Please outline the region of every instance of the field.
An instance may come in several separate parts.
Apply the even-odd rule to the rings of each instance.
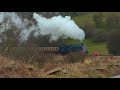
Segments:
[[[120,56],[115,57],[113,56],[104,57],[100,56],[96,57],[91,56],[87,56],[84,62],[84,63],[79,62],[73,63],[65,63],[64,58],[66,56],[57,55],[53,55],[54,59],[53,58],[53,62],[49,62],[45,64],[41,67],[38,64],[38,62],[31,63],[27,63],[21,60],[14,60],[4,57],[0,55],[0,78],[105,78],[120,74]],[[49,58],[48,59],[49,61]]]
[[[109,54],[109,53],[106,46],[106,42],[94,43],[91,41],[93,40],[92,37],[90,38],[88,38],[83,41],[85,43],[89,50],[89,54],[91,54],[95,51],[97,51],[101,53],[102,55],[105,54]],[[85,15],[83,15],[72,17],[72,18],[75,22],[80,28],[84,26],[89,23],[90,23],[90,26],[92,24],[95,28],[95,24],[93,18],[94,15],[98,14],[98,12],[92,12]],[[103,18],[105,21],[106,19],[109,15],[114,15],[112,16],[116,15],[120,16],[120,12],[102,12]],[[69,40],[65,42],[69,44],[80,43],[80,41],[74,40]],[[99,39],[101,39],[100,37]]]
[[[71,18],[75,21],[75,22],[77,25],[82,26],[89,22],[90,23],[94,24],[93,20],[93,16],[99,12],[93,12],[86,15],[83,15]],[[120,12],[102,12],[102,13],[104,17],[105,20],[107,16],[110,15],[119,15],[120,17]]]
[[[88,40],[84,40],[86,41],[84,42],[87,46],[89,50],[89,54],[91,54],[95,51],[97,51],[101,53],[103,55],[104,54],[108,54],[109,53],[107,49],[106,44],[105,42],[98,43],[94,43],[93,44],[92,39],[86,39]]]
[[[103,55],[104,54],[108,54],[108,49],[107,51],[106,43],[104,42],[98,43],[94,43],[93,44],[92,39],[86,39],[83,41],[87,47],[89,51],[89,54],[93,54],[94,51],[98,51],[99,52]],[[65,42],[68,44],[79,44],[81,42],[77,40],[69,40]]]

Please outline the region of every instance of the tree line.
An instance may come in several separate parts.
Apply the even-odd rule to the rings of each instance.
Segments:
[[[112,14],[108,15],[105,17],[105,15],[101,12],[99,13],[98,13],[94,15],[93,15],[92,19],[94,23],[94,25],[91,23],[86,23],[83,27],[86,33],[86,38],[92,38],[93,42],[105,42],[107,43],[107,47],[110,54],[119,55],[120,55],[120,15],[116,14]]]

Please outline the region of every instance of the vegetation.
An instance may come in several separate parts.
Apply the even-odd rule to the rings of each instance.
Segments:
[[[87,39],[85,39],[84,42],[88,49],[89,50],[89,54],[93,54],[94,51],[97,51],[101,53],[102,54],[108,54],[109,52],[108,53],[106,42],[101,42],[97,43],[93,42],[93,39],[91,38]],[[68,40],[67,39],[66,44],[79,44],[82,43],[78,40]]]
[[[100,47],[101,53],[108,53],[106,47],[107,37],[109,33],[107,32],[114,30],[119,29],[120,23],[120,19],[119,21],[120,15],[120,13],[118,12],[91,12],[74,12],[67,12],[69,13],[63,12],[48,12],[50,13],[44,12],[37,12],[47,17],[52,17],[50,16],[58,15],[60,14],[64,16],[65,15],[71,15],[73,20],[74,20],[76,24],[80,26],[85,32],[86,36],[86,40],[84,41],[90,50],[90,54],[91,53],[94,51],[96,51],[96,47]],[[62,39],[58,40],[57,42],[49,43],[49,36],[41,36],[37,38],[34,38],[33,36],[34,32],[31,32],[31,34],[27,41],[21,44],[19,42],[20,36],[20,32],[15,33],[15,32],[17,28],[13,26],[13,28],[7,32],[4,33],[5,36],[7,36],[7,40],[2,40],[5,42],[0,45],[4,47],[17,46],[33,46],[31,47],[45,46],[49,45],[50,46],[56,46],[62,43],[63,43]],[[26,12],[17,12],[18,14],[21,18],[25,18],[28,17],[28,19],[31,19],[32,17],[33,12],[30,13]],[[69,40],[67,41],[73,43],[77,41]],[[93,46],[89,46],[89,42],[93,43]],[[97,50],[99,51],[98,48]],[[1,35],[0,37],[2,37]],[[88,40],[88,44],[87,42]]]
[[[81,53],[82,54],[75,52],[77,53],[73,52],[75,53],[70,53],[66,55],[65,56],[64,62],[65,61],[68,63],[73,63],[80,62],[84,62],[85,58],[86,55],[85,55]]]
[[[107,46],[110,53],[116,55],[120,55],[120,31],[118,30],[119,31],[113,30],[115,31],[110,32],[109,36],[108,34]]]
[[[120,40],[116,40],[120,38],[115,36],[117,35],[116,34],[111,32],[115,32],[114,31],[117,33],[118,32],[119,34],[120,26],[120,13],[118,12],[102,12],[98,13],[94,12],[92,13],[90,13],[86,15],[73,17],[73,18],[78,25],[84,30],[85,30],[86,36],[87,39],[92,38],[92,42],[97,44],[95,46],[95,47],[99,44],[97,43],[102,43],[107,44],[107,47],[105,50],[104,49],[105,46],[106,48],[106,45],[102,45],[103,47],[103,48],[101,47],[100,49],[104,51],[107,49],[108,49],[109,53],[114,54],[119,54],[120,52],[119,50],[120,46],[120,45],[116,45],[118,44],[113,42],[115,41],[112,40],[113,37],[116,42]],[[92,51],[95,50],[96,50],[93,46]],[[113,47],[114,51],[114,52],[110,50],[112,49]],[[89,48],[89,43],[88,46]],[[109,33],[110,31],[111,33]],[[111,46],[111,49],[110,48]]]
[[[57,60],[57,63],[50,63],[52,62],[46,63],[43,67],[39,67],[37,63],[39,62],[29,63],[27,63],[23,61],[19,60],[14,60],[6,58],[7,57],[0,56],[0,77],[3,78],[105,78],[113,76],[120,74],[120,70],[119,66],[120,60],[119,61],[120,57],[119,56],[117,57],[88,57],[86,58],[84,63],[82,63],[78,62],[73,64],[74,63],[65,63],[63,62],[64,56],[53,56],[56,58],[54,61],[56,61]],[[50,75],[47,75],[46,72],[54,69],[59,67],[59,68],[63,68],[66,72],[67,73],[54,73]],[[57,59],[61,59],[59,61]],[[47,59],[49,59],[48,57]]]
[[[37,47],[40,46],[48,46],[46,45],[52,46],[56,46],[62,43],[71,44],[77,44],[81,43],[80,41],[76,40],[68,39],[70,40],[63,41],[61,37],[57,42],[49,43],[49,36],[39,36],[38,38],[34,38],[33,36],[34,32],[31,32],[30,36],[26,42],[20,43],[19,41],[21,36],[20,35],[21,30],[19,30],[13,25],[12,29],[0,34],[0,38],[3,39],[3,43],[0,43],[0,67],[1,65],[0,70],[2,73],[0,73],[0,77],[52,77],[78,77],[85,78],[83,77],[92,78],[100,77],[98,78],[104,77],[108,77],[114,75],[120,74],[119,65],[115,65],[120,63],[120,58],[119,56],[115,58],[116,57],[95,57],[89,56],[85,57],[79,53],[71,53],[63,56],[61,55],[57,55],[49,53],[44,53],[39,51]],[[120,55],[120,13],[118,12],[107,12],[109,13],[101,12],[99,13],[95,12],[91,13],[89,12],[83,13],[85,12],[68,12],[70,13],[62,12],[63,13],[58,12],[52,13],[54,12],[45,13],[47,12],[38,12],[41,14],[49,18],[55,15],[57,15],[62,14],[63,16],[67,15],[71,15],[73,17],[72,18],[79,27],[84,30],[86,34],[86,39],[82,42],[87,46],[90,56],[95,51],[101,52],[99,53],[103,55],[105,54],[109,54]],[[42,71],[45,67],[51,65],[64,68],[68,70],[68,74],[52,75],[47,75]],[[32,17],[32,12],[28,14],[28,12],[23,12],[19,13],[18,11],[18,13],[23,19],[27,17],[29,19],[33,20]],[[6,37],[4,40],[2,34]],[[15,48],[13,49],[14,46],[20,48]],[[31,47],[33,48],[28,48]]]
[[[93,17],[93,20],[95,24],[96,28],[104,28],[103,13],[97,13],[99,14],[95,14]]]

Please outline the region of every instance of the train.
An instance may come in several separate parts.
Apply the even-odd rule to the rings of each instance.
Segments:
[[[45,52],[50,52],[63,54],[67,54],[71,52],[75,52],[80,53],[88,54],[88,50],[85,44],[62,44],[58,46],[51,46],[53,47],[45,46],[47,47],[43,46],[39,47],[39,50]]]
[[[88,50],[85,44],[62,44],[64,45],[60,45],[59,48],[58,52],[62,54],[66,54],[71,52],[75,52],[79,53],[88,54]]]
[[[14,47],[14,49],[23,49],[24,48],[25,49],[38,50],[45,53],[52,53],[63,54],[67,54],[71,52],[75,52],[79,53],[88,54],[88,50],[85,44],[81,43],[83,44],[61,44],[57,46],[47,46],[33,47]]]

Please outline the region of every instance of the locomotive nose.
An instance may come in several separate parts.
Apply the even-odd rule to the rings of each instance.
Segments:
[[[86,54],[90,53],[89,52],[89,50],[86,50]]]

